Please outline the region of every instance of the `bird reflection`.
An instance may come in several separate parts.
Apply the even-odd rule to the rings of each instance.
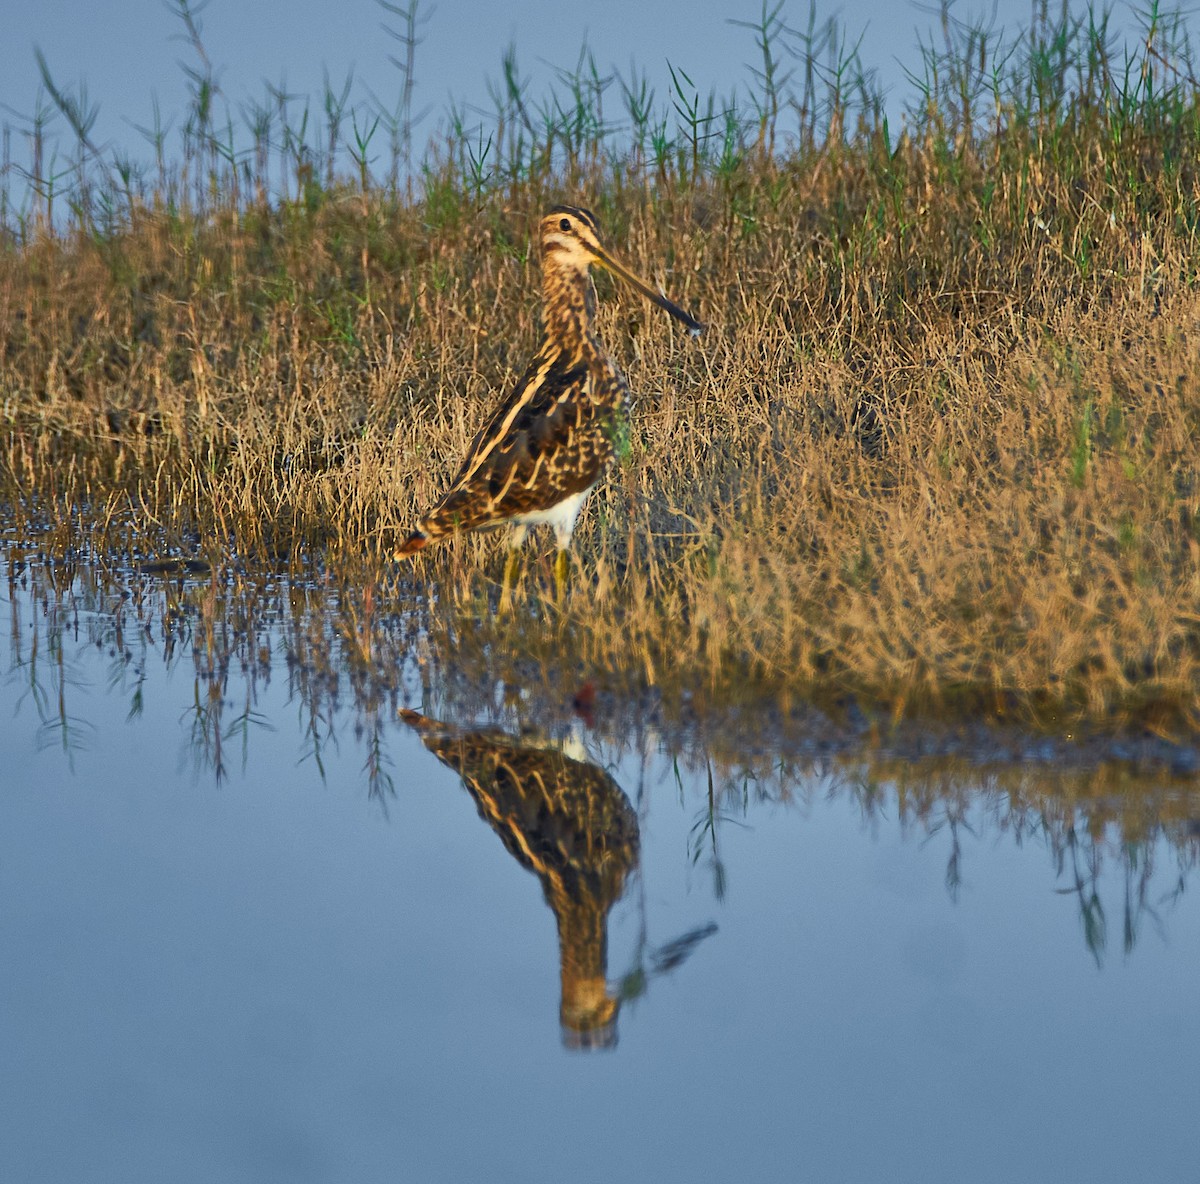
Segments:
[[[607,981],[607,914],[624,891],[626,878],[638,861],[639,834],[636,814],[622,790],[603,769],[554,749],[523,742],[495,729],[467,732],[409,711],[401,711],[401,717],[418,731],[426,747],[461,776],[479,811],[520,864],[536,873],[558,924],[561,969],[561,1023],[563,1043],[572,1049],[610,1048],[616,1046],[619,998],[609,992]]]

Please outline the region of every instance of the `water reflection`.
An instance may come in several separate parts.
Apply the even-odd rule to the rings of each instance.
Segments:
[[[638,821],[629,800],[609,774],[595,764],[544,744],[518,741],[496,729],[466,731],[406,710],[402,719],[417,730],[426,747],[462,778],[479,811],[517,861],[537,876],[557,924],[560,953],[561,998],[560,1015],[564,1045],[576,1048],[615,1047],[620,998],[608,988],[607,977],[607,920],[610,909],[624,892],[627,876],[636,867],[639,850]]]
[[[95,1164],[190,1161],[203,1178],[323,1178],[353,1160],[362,1179],[523,1179],[530,1116],[555,1131],[548,1174],[572,1180],[588,1155],[598,1178],[641,1165],[654,1180],[782,1178],[801,1160],[820,1178],[947,1180],[984,1147],[995,1179],[1071,1178],[1081,1152],[1061,1132],[1090,1131],[1088,1178],[1191,1179],[1187,1102],[1194,1095],[1199,916],[1194,897],[1200,795],[1189,780],[1023,736],[891,731],[885,722],[624,693],[604,672],[542,663],[496,667],[458,616],[459,636],[403,595],[311,571],[163,573],[9,551],[0,580],[0,882],[0,1018],[10,1071],[0,1075],[0,1102],[19,1133],[15,1179],[85,1179]],[[937,1138],[908,1147],[930,1112],[947,1115]],[[1130,1126],[1176,1132],[1129,1149]],[[581,1061],[555,1046],[611,1048]],[[79,1137],[55,1139],[65,1112]]]
[[[532,719],[539,734],[561,738],[579,724],[578,683],[563,683],[541,666],[497,679],[493,656],[461,639],[447,657],[445,635],[432,642],[432,617],[408,599],[307,572],[151,571],[131,563],[84,562],[1,542],[7,571],[6,741],[30,731],[76,768],[91,747],[105,742],[93,717],[99,696],[121,702],[126,724],[136,724],[150,695],[175,697],[180,763],[219,782],[282,731],[292,759],[325,773],[327,754],[348,744],[357,747],[364,790],[385,810],[398,800],[392,773],[397,730],[407,721],[441,760],[456,771],[514,857],[537,874],[558,922],[562,951],[564,1030],[597,1045],[615,1038],[619,1000],[636,994],[653,970],[673,964],[672,944],[646,956],[612,988],[605,986],[604,922],[638,865],[638,815],[607,770],[629,761],[650,781],[672,785],[693,819],[687,858],[711,873],[715,897],[728,891],[720,837],[766,806],[808,809],[825,800],[851,800],[867,826],[913,832],[943,860],[946,894],[956,901],[974,848],[996,835],[1046,851],[1055,892],[1074,902],[1084,947],[1099,964],[1110,950],[1132,951],[1143,931],[1161,929],[1200,860],[1200,796],[1193,778],[1172,770],[1172,747],[1155,739],[1101,753],[1089,745],[982,729],[961,732],[881,727],[878,721],[834,718],[817,712],[699,711],[654,695],[588,694],[589,750],[604,755],[599,764],[511,736]],[[413,702],[432,704],[441,719],[473,721],[461,728],[402,711]],[[1165,753],[1142,767],[1120,756]],[[685,954],[695,933],[676,940]]]

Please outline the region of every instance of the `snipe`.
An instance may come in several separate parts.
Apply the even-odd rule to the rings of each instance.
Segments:
[[[629,386],[597,335],[594,326],[595,296],[588,269],[597,264],[626,281],[698,335],[702,324],[626,268],[600,242],[596,218],[586,209],[556,205],[540,221],[540,239],[544,302],[544,339],[523,375],[477,435],[456,478],[396,552],[397,557],[410,554],[454,533],[507,524],[515,527],[503,584],[506,601],[516,572],[517,551],[530,526],[546,523],[554,527],[557,545],[555,576],[559,597],[565,587],[568,546],[583,503],[609,466],[628,447],[630,400]]]

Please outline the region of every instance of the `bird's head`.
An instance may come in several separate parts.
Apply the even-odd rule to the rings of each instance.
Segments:
[[[543,269],[586,275],[589,266],[598,265],[624,280],[685,325],[693,336],[699,335],[703,327],[700,322],[632,272],[601,244],[595,215],[583,208],[559,205],[552,208],[540,221],[540,239]]]

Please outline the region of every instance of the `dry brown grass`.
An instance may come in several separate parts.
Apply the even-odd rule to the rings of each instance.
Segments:
[[[659,177],[576,162],[564,174],[513,179],[467,200],[451,163],[413,203],[312,186],[301,201],[183,216],[149,203],[115,234],[40,235],[0,253],[0,487],[30,522],[60,522],[101,544],[132,524],[157,546],[198,547],[209,559],[316,556],[351,587],[378,585],[391,608],[426,603],[441,660],[539,664],[724,697],[860,694],[906,711],[986,710],[1054,724],[1194,731],[1200,687],[1200,293],[1197,288],[1196,102],[1165,121],[1151,106],[1113,132],[1112,113],[1090,108],[964,137],[936,121],[894,145],[879,125],[781,157],[748,150],[734,168]],[[574,589],[562,610],[550,603],[547,567],[531,549],[525,603],[512,620],[492,616],[501,536],[463,537],[398,570],[383,558],[449,478],[482,417],[537,344],[538,278],[528,236],[543,207],[564,198],[596,208],[612,245],[709,326],[694,343],[642,302],[601,279],[601,332],[637,395],[632,455],[593,495],[576,534]]]

